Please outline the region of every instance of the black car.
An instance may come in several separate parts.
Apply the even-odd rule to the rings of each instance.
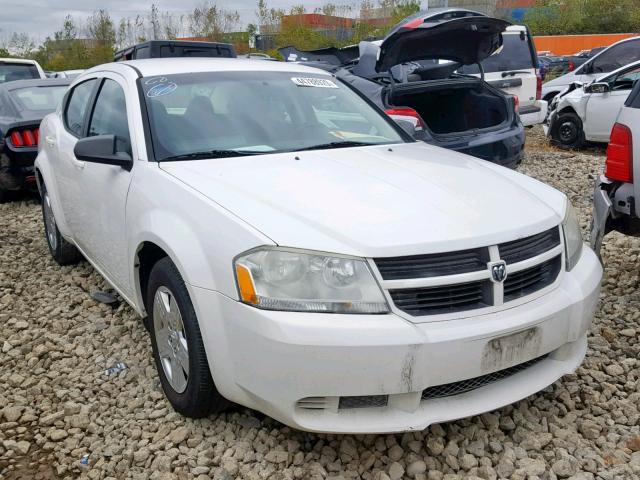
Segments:
[[[70,79],[37,79],[12,81],[0,85],[0,202],[8,201],[12,191],[36,189],[33,166],[37,153],[39,138],[39,125],[44,116],[54,111],[61,102],[71,81]]]
[[[162,40],[154,40],[135,45],[121,50],[115,53],[114,57],[114,61],[122,61],[149,58],[195,57],[213,57],[236,58],[236,53],[233,45],[227,43],[192,41]]]
[[[413,127],[409,129],[415,138],[435,145],[465,153],[514,169],[522,160],[524,143],[524,130],[516,111],[516,100],[484,81],[484,73],[479,77],[459,73],[462,66],[477,64],[488,57],[502,45],[502,33],[511,23],[465,9],[432,9],[409,17],[392,29],[382,41],[360,42],[357,53],[351,48],[304,52],[289,47],[280,51],[287,61],[298,61],[331,71],[349,83],[406,127],[410,122]]]

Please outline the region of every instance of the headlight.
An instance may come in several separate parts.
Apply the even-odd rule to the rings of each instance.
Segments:
[[[564,235],[565,245],[566,267],[569,272],[574,266],[575,266],[579,259],[582,251],[583,241],[581,230],[576,214],[569,200],[567,200],[567,210],[562,224]]]
[[[236,258],[234,268],[240,297],[243,302],[259,308],[273,310],[336,313],[387,313],[389,308],[381,290],[367,264],[363,259],[288,249],[264,247],[247,253]]]

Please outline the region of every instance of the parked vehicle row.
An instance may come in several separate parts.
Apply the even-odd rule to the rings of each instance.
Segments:
[[[475,48],[447,50],[448,61],[467,65],[493,51],[504,25],[491,18],[461,17],[447,21],[420,22],[393,32],[373,55],[359,55],[387,84],[348,72],[347,76],[299,64],[258,60],[187,58],[134,60],[99,66],[82,73],[72,84],[59,108],[42,120],[36,174],[41,195],[46,238],[53,258],[62,265],[86,258],[142,317],[146,317],[162,388],[173,407],[185,416],[200,417],[238,403],[263,412],[291,426],[309,431],[365,433],[423,429],[433,423],[481,413],[528,396],[576,369],[585,357],[588,329],[598,301],[602,267],[592,250],[584,246],[575,214],[566,195],[523,174],[414,139],[350,81],[376,84],[389,97],[410,101],[414,91],[447,93],[447,84],[473,107],[506,111],[505,96],[478,78],[454,74],[449,65],[431,61],[439,53],[429,47],[416,58],[414,47],[466,30],[465,44]],[[428,59],[415,81],[403,81],[403,64]],[[427,119],[447,125],[435,112],[421,112]],[[440,107],[456,107],[456,99],[444,99]]]

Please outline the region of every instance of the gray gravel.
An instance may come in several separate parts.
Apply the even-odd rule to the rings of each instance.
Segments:
[[[601,307],[590,335],[588,356],[583,366],[544,391],[512,406],[472,418],[431,427],[425,431],[398,435],[343,436],[308,434],[289,429],[275,421],[244,409],[194,422],[174,413],[160,390],[146,331],[131,309],[124,304],[114,308],[96,303],[89,294],[108,287],[89,265],[60,268],[49,257],[43,236],[39,205],[32,199],[0,206],[0,478],[34,478],[237,479],[335,479],[395,480],[403,478],[439,480],[470,479],[640,479],[640,349],[638,319],[640,315],[638,286],[640,241],[614,234],[607,237],[604,247],[606,270]],[[589,221],[593,180],[602,167],[603,150],[569,153],[550,148],[537,130],[529,131],[527,157],[521,170],[566,192],[579,210],[585,232]],[[104,370],[122,361],[126,370],[106,377]]]

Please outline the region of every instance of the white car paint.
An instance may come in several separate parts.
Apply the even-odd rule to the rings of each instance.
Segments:
[[[608,142],[612,128],[620,111],[631,91],[632,85],[624,88],[616,89],[614,82],[620,78],[640,78],[640,60],[596,79],[595,83],[607,83],[612,86],[612,90],[604,93],[587,93],[584,87],[578,88],[559,98],[555,110],[560,112],[566,109],[570,109],[577,113],[582,121],[585,140],[596,142]]]
[[[64,130],[61,108],[42,121],[40,150],[36,163],[40,182],[46,184],[60,233],[74,244],[140,315],[146,314],[137,269],[137,251],[144,242],[153,242],[173,260],[185,282],[198,319],[215,387],[228,399],[263,412],[293,427],[311,431],[364,433],[422,430],[432,423],[478,414],[524,398],[578,368],[586,352],[586,335],[598,301],[602,269],[591,249],[583,248],[572,270],[565,269],[566,249],[564,234],[552,249],[505,268],[508,276],[556,257],[561,269],[552,284],[516,300],[503,301],[501,283],[491,286],[495,305],[457,313],[414,316],[399,309],[390,297],[393,290],[490,279],[490,269],[447,276],[384,281],[373,258],[442,253],[487,246],[493,262],[500,255],[497,245],[559,227],[568,209],[567,197],[550,187],[514,171],[422,142],[208,160],[156,163],[146,149],[145,122],[136,83],[138,76],[151,77],[184,72],[284,72],[330,76],[326,72],[290,63],[245,60],[192,58],[132,61],[100,66],[84,72],[70,88],[92,77],[110,77],[124,89],[134,162],[130,171],[114,166],[78,161],[73,154],[75,139]],[[386,314],[341,314],[271,311],[241,303],[233,269],[234,257],[260,246],[281,246],[361,257],[367,261],[391,310]],[[420,400],[425,388],[486,375],[547,354],[534,366],[485,387],[451,397]],[[339,397],[388,395],[387,407],[339,409]],[[511,349],[509,359],[486,354],[503,344]],[[307,409],[310,396],[316,398],[321,408]]]
[[[615,43],[602,51],[573,71],[554,79],[544,83],[542,87],[542,98],[550,101],[552,97],[563,91],[574,82],[589,83],[601,76],[616,69],[606,67],[618,61],[618,68],[640,59],[640,37],[631,37]],[[594,64],[597,68],[591,71]],[[605,59],[611,58],[611,61],[607,60],[605,65]]]
[[[536,98],[537,86],[538,79],[537,76],[538,72],[532,60],[526,68],[521,68],[499,71],[485,71],[485,81],[499,88],[508,94],[517,96],[519,100],[519,115],[523,125],[526,127],[542,123],[546,117],[547,111],[547,101]],[[516,38],[521,35],[528,35],[528,31],[527,27],[520,25],[510,25],[502,34],[505,44],[504,48],[509,45],[506,41],[509,37]],[[511,85],[512,80],[520,84],[517,85]],[[498,50],[494,55],[500,54],[501,50]]]

